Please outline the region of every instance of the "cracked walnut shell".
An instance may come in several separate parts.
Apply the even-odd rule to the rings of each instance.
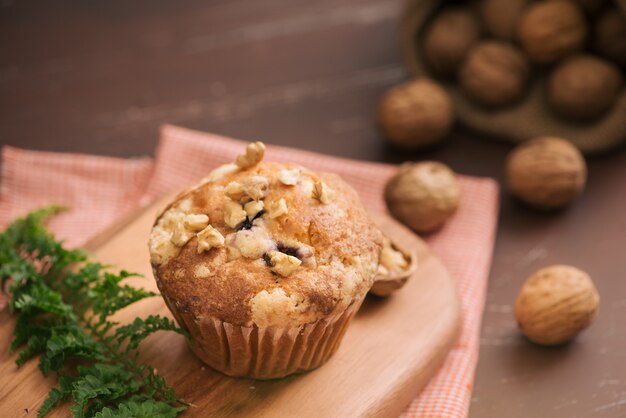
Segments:
[[[586,166],[584,158],[578,149],[566,140],[553,137],[543,137],[528,141],[516,147],[508,156],[506,166],[506,178],[509,189],[516,196],[531,206],[542,209],[554,209],[563,207],[570,203],[583,191],[586,181]]]
[[[551,346],[565,343],[574,338],[579,332],[588,327],[595,318],[597,314],[599,303],[599,295],[590,277],[584,272],[574,267],[565,265],[555,265],[540,270],[533,274],[524,284],[519,293],[514,306],[515,317],[522,332],[532,341],[538,344]]]
[[[459,205],[461,192],[454,172],[442,163],[429,161],[417,163],[405,163],[399,168],[398,173],[389,180],[385,188],[385,198],[388,208],[392,215],[417,232],[430,232],[442,226],[456,211]]]

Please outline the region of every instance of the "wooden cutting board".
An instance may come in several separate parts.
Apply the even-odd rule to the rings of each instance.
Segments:
[[[175,389],[178,395],[194,405],[183,416],[194,417],[395,417],[410,403],[440,366],[458,334],[460,311],[454,286],[445,268],[420,238],[387,216],[379,214],[375,219],[392,239],[406,249],[411,248],[417,252],[419,268],[404,287],[388,298],[368,297],[351,324],[337,353],[322,367],[306,374],[273,381],[259,381],[226,377],[203,365],[188,348],[183,338],[172,333],[160,333],[149,338],[141,346],[143,359],[155,367]],[[156,290],[148,260],[147,237],[158,209],[165,205],[162,200],[97,236],[87,247],[100,261],[128,270],[142,273],[146,277],[134,279],[131,284]],[[14,322],[6,310],[0,314],[0,418],[33,416],[54,382],[54,377],[43,378],[37,368],[37,361],[31,361],[19,370],[15,364],[16,354],[7,353]],[[133,317],[153,313],[171,316],[160,297],[137,303],[118,314],[115,320],[128,321]],[[64,417],[69,415],[67,409],[59,408],[49,416]]]

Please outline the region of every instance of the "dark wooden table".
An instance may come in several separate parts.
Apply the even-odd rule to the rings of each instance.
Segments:
[[[442,160],[460,173],[502,178],[503,160],[511,146],[457,130],[445,146],[433,151],[409,154],[389,149],[374,128],[373,119],[378,98],[388,87],[407,79],[398,48],[399,1],[371,0],[215,0],[209,1],[123,0],[62,0],[52,1],[0,0],[0,143],[35,149],[80,152],[127,157],[153,154],[159,125],[166,122],[246,139],[255,139],[358,159],[392,162],[427,159]],[[626,417],[626,263],[626,151],[619,149],[607,155],[589,158],[589,187],[582,199],[567,211],[554,214],[535,213],[519,205],[503,190],[500,224],[483,325],[480,356],[470,414],[474,417]],[[597,322],[572,344],[559,348],[539,348],[519,337],[510,307],[523,280],[537,268],[556,263],[571,263],[591,273],[602,297],[601,312]]]

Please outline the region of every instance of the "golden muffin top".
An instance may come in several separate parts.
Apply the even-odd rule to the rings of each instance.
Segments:
[[[382,234],[369,218],[355,191],[335,174],[317,173],[297,165],[262,162],[265,147],[261,142],[248,144],[245,155],[239,156],[234,164],[227,164],[216,169],[199,184],[180,194],[157,219],[150,235],[149,246],[153,270],[161,292],[171,306],[194,315],[197,319],[214,318],[236,325],[266,327],[270,326],[293,327],[342,313],[350,304],[364,296],[372,285],[378,266],[383,241]]]

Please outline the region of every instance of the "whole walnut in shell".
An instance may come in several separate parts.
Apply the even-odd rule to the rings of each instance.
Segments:
[[[486,41],[478,44],[471,50],[459,73],[459,81],[462,88],[471,98],[483,105],[496,107],[508,105],[523,97],[530,73],[530,68],[528,62],[522,53],[515,47],[509,43],[497,41]]]
[[[538,344],[550,346],[562,344],[571,340],[581,331],[589,326],[597,314],[599,303],[599,295],[592,281],[586,273],[574,267],[565,265],[557,265],[538,270],[524,284],[519,293],[515,303],[514,310],[515,316],[521,330],[530,340]]]
[[[553,63],[568,55],[581,49],[584,45],[587,33],[587,26],[584,15],[576,4],[567,0],[553,0],[551,1],[538,2],[527,8],[520,18],[518,29],[518,37],[523,49],[531,60],[536,63],[545,64]]]
[[[382,132],[392,144],[402,148],[413,149],[435,144],[442,140],[450,131],[454,122],[454,112],[452,102],[447,92],[435,82],[427,79],[417,79],[392,88],[383,96],[379,104],[377,117],[379,126]]]
[[[614,61],[624,68],[626,68],[626,17],[616,9],[612,8],[607,10],[597,18],[594,28],[594,40],[593,44],[595,50],[605,57]]]
[[[416,163],[406,163],[401,166],[396,174],[388,182],[385,188],[385,198],[387,206],[393,216],[417,232],[430,232],[442,226],[456,211],[459,205],[461,192],[454,172],[444,164],[438,162],[429,161]]]
[[[550,76],[548,84],[548,101],[554,111],[563,116],[577,120],[589,120],[599,117],[612,107],[620,92],[623,82],[622,74],[616,65],[591,55],[579,55],[567,59],[554,70]]]
[[[586,165],[583,157],[579,150],[566,140],[552,137],[541,137],[518,145],[508,156],[506,164],[506,179],[509,190],[516,196],[531,206],[541,209],[554,209],[563,207],[570,203],[583,191],[586,181]]]
[[[528,0],[483,0],[480,5],[480,11],[481,17],[487,31],[494,36],[503,39],[512,40],[515,36],[518,22],[522,12],[528,3]]]
[[[441,75],[451,75],[455,74],[459,66],[464,59],[472,45],[480,37],[480,26],[477,18],[471,11],[458,7],[451,7],[439,13],[427,29],[423,40],[423,51],[425,59],[430,68]]]

